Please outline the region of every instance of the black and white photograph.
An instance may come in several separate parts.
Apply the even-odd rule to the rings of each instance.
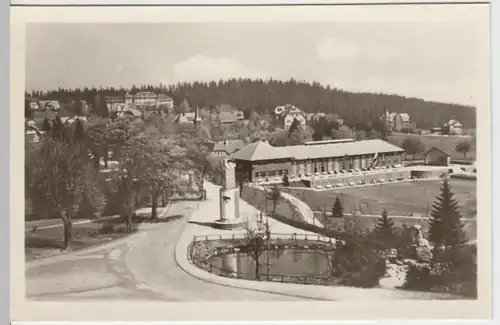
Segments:
[[[24,237],[17,226],[14,237],[20,237],[18,273],[25,278],[16,295],[30,304],[51,303],[99,304],[116,303],[276,302],[387,303],[489,302],[491,282],[490,257],[477,249],[489,251],[491,220],[490,202],[489,63],[488,5],[462,5],[444,6],[393,6],[246,8],[180,8],[158,20],[154,13],[168,8],[149,8],[152,19],[148,21],[143,7],[140,21],[122,13],[106,21],[96,8],[73,8],[69,17],[62,8],[44,8],[55,12],[52,21],[32,15],[24,19],[21,65],[24,108],[24,146],[21,141],[21,119],[17,122],[20,159],[16,162],[19,176],[16,220],[24,225]],[[232,9],[242,20],[227,18]],[[330,21],[320,12],[332,10]],[[21,97],[13,109],[20,113]],[[313,19],[312,8],[323,18]],[[199,21],[187,12],[196,10]]]

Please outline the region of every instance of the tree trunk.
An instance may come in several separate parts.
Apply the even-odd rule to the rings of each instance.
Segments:
[[[152,206],[151,217],[153,220],[157,220],[158,217],[157,212],[157,208],[158,194],[156,190],[153,190],[152,195]]]
[[[255,268],[256,278],[258,280],[260,280],[259,271],[259,263],[258,258],[259,260],[258,256],[255,261],[256,262],[255,266],[256,264]]]
[[[71,212],[66,211],[62,211],[61,214],[61,218],[63,222],[64,232],[64,249],[67,250],[71,249],[71,245],[72,241],[73,233],[72,227]]]
[[[126,216],[126,221],[127,233],[131,233],[132,231],[132,217],[133,213],[130,211],[129,211]]]

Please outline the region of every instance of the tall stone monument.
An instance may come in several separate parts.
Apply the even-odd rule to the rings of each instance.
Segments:
[[[214,226],[221,229],[233,229],[242,228],[244,224],[243,220],[240,217],[239,205],[240,193],[239,189],[236,183],[235,168],[235,163],[229,159],[225,159],[223,163],[224,175],[223,183],[219,193],[220,219],[214,222]]]

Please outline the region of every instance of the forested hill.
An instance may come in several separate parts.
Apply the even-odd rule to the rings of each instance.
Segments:
[[[359,122],[370,121],[381,116],[386,109],[390,112],[408,113],[419,128],[428,128],[439,125],[453,118],[463,123],[466,128],[474,128],[476,124],[476,112],[474,107],[452,104],[426,101],[422,99],[377,93],[360,93],[350,92],[315,83],[300,82],[293,80],[286,81],[272,80],[231,79],[223,81],[204,83],[203,82],[181,83],[174,85],[146,85],[129,89],[116,89],[112,88],[100,89],[101,93],[105,95],[123,95],[127,92],[148,91],[163,92],[172,96],[177,104],[187,97],[192,106],[215,106],[219,104],[229,104],[249,114],[253,109],[258,113],[271,112],[277,105],[292,104],[307,112],[317,112],[334,113],[344,118],[348,124],[352,120]],[[66,98],[76,98],[85,99],[92,102],[96,89],[84,89],[70,90],[60,89],[44,93],[32,92],[32,96],[64,100]]]

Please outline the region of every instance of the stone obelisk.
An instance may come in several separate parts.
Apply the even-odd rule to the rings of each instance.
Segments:
[[[216,221],[214,225],[218,228],[225,229],[234,229],[243,227],[243,222],[240,217],[239,204],[240,195],[239,193],[239,189],[236,184],[235,167],[235,163],[229,159],[225,159],[223,164],[224,168],[224,180],[219,192],[220,196],[219,200],[220,208],[220,219]]]

